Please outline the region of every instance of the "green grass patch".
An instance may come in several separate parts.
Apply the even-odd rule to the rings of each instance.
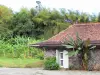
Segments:
[[[25,68],[32,68],[43,67],[44,63],[44,62],[45,61],[42,60],[29,64],[26,65]]]
[[[21,68],[34,67],[42,67],[43,65],[43,60],[36,59],[32,58],[27,58],[23,59],[19,58],[10,58],[0,57],[0,67],[4,67],[17,68]]]

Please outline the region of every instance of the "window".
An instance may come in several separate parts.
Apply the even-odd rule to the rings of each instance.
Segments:
[[[63,52],[60,52],[60,65],[63,66]]]
[[[61,53],[61,59],[63,59],[63,53]]]
[[[69,68],[69,59],[67,53],[69,52],[66,50],[61,50],[63,51],[59,50],[56,50],[56,60],[60,67],[63,68]]]
[[[61,60],[61,66],[63,66],[63,60]]]

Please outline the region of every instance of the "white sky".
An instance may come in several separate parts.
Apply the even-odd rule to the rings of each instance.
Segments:
[[[61,8],[72,9],[81,11],[91,13],[95,13],[95,14],[99,12],[100,10],[100,0],[38,0],[40,1],[41,1],[42,5],[46,7],[53,8],[57,8],[57,9]],[[37,5],[36,2],[37,0],[0,0],[0,4],[5,5],[11,8],[15,11],[19,11],[20,8],[23,7],[31,8],[36,6]]]

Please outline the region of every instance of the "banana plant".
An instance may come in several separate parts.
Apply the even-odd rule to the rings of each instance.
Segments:
[[[88,64],[88,57],[89,51],[94,49],[95,48],[97,47],[95,46],[90,44],[90,39],[85,40],[85,41],[80,38],[77,32],[76,35],[76,39],[75,40],[70,36],[68,36],[69,40],[67,40],[65,39],[63,46],[64,46],[68,49],[72,49],[72,51],[67,54],[70,56],[74,56],[81,53],[82,61],[82,65],[85,70],[87,70]]]

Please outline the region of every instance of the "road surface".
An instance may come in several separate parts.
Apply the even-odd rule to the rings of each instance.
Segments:
[[[100,72],[98,71],[69,71],[59,70],[61,71],[57,70],[52,70],[52,71],[40,69],[41,68],[0,68],[0,75],[100,75]]]

